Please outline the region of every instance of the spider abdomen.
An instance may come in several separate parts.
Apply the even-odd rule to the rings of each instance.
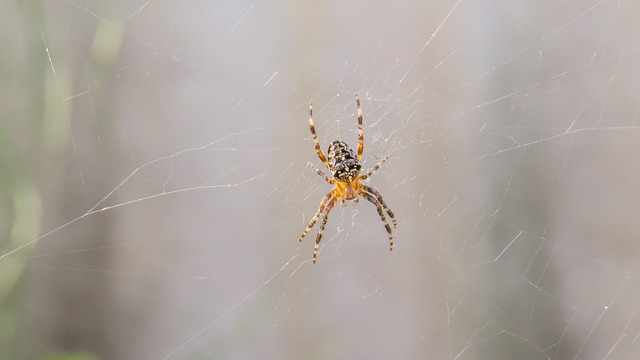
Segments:
[[[358,160],[354,151],[344,141],[336,140],[329,145],[328,152],[328,161],[329,169],[334,179],[343,182],[351,182],[358,176],[361,170],[361,165]]]

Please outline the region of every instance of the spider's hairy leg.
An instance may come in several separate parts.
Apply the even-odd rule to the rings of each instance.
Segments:
[[[328,162],[326,157],[323,153],[320,147],[320,146],[315,129],[313,118],[313,106],[311,102],[309,105],[309,123],[310,129],[313,139],[316,151],[320,160],[324,163],[327,168],[329,168]]]
[[[323,217],[321,225],[318,233],[316,239],[314,250],[313,263],[315,264],[317,260],[317,256],[320,242],[328,219],[328,216],[330,212],[334,206],[336,202],[336,198],[335,197],[331,199],[322,213]]]
[[[359,98],[357,94],[356,93],[355,98],[357,107],[358,119],[358,132],[359,142],[358,146],[357,157],[358,161],[362,160],[363,149],[364,145],[363,126],[363,117],[360,104]]]
[[[385,163],[388,159],[388,157],[385,157],[370,170],[366,173],[359,176],[359,179],[362,180],[366,179],[369,177]]]
[[[380,217],[384,224],[385,228],[387,231],[389,236],[390,244],[390,251],[392,251],[394,246],[393,241],[393,237],[392,230],[386,219],[385,215],[384,214],[382,205],[378,202],[374,196],[365,192],[362,192],[361,195],[370,202],[375,205],[378,213]],[[394,219],[394,223],[395,225],[395,221]]]
[[[396,227],[397,229],[397,222],[392,211],[389,208],[383,198],[381,194],[375,189],[371,187],[365,185],[361,185],[362,190],[368,193],[373,194],[392,220],[395,229]]]
[[[313,170],[327,182],[331,184],[334,184],[336,180],[330,178],[319,169],[309,162],[307,166],[311,167]]]
[[[302,234],[298,242],[302,242],[304,238],[307,234],[313,227],[325,208],[326,203],[333,197],[333,191],[331,191],[323,198],[320,204],[319,208],[310,222],[307,227]]]

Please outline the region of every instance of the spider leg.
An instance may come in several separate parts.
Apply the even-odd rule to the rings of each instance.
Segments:
[[[358,118],[358,134],[359,140],[357,156],[358,161],[362,160],[363,149],[364,145],[363,128],[363,117],[360,104],[359,98],[357,94],[355,96],[357,108]]]
[[[302,234],[298,242],[302,242],[302,241],[306,235],[313,227],[325,208],[326,203],[331,199],[333,195],[333,191],[331,191],[323,198],[320,204],[319,208],[310,222],[307,227]]]
[[[388,157],[385,157],[370,170],[366,173],[362,175],[359,176],[359,179],[362,180],[366,179],[369,177],[385,163],[388,159]]]
[[[322,213],[323,217],[321,225],[318,233],[316,239],[314,250],[313,263],[315,264],[317,260],[317,256],[320,242],[328,219],[328,216],[330,212],[334,206],[336,201],[336,197],[333,197],[328,203]]]
[[[316,151],[318,156],[323,163],[324,163],[327,168],[329,168],[328,162],[326,157],[323,153],[320,147],[320,146],[316,133],[313,118],[313,106],[311,102],[309,105],[309,123],[310,129],[313,139],[315,146]]]
[[[310,167],[320,176],[327,182],[331,184],[334,184],[336,180],[330,178],[319,169],[312,164],[310,163],[308,163],[309,168]]]
[[[362,190],[371,194],[375,195],[375,196],[377,200],[382,206],[392,220],[395,229],[396,227],[397,229],[397,223],[393,213],[389,208],[383,198],[381,194],[375,189],[371,187],[365,185],[361,185]]]
[[[383,206],[379,203],[375,197],[368,193],[362,191],[361,195],[370,202],[375,205],[378,213],[382,220],[387,231],[389,235],[390,245],[390,251],[394,250],[393,249],[393,237],[392,230],[386,219],[385,214],[384,216]],[[395,221],[394,219],[394,223],[395,225]]]

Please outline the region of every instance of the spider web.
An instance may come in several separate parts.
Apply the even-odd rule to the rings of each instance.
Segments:
[[[4,89],[1,131],[0,225],[0,358],[148,359],[417,358],[446,359],[640,359],[640,280],[637,170],[640,98],[640,6],[634,2],[609,0],[448,2],[336,2],[307,3],[232,1],[55,1],[40,3],[3,2],[1,18],[15,36],[2,40]],[[307,122],[307,103],[313,100],[315,124],[323,150],[336,138],[357,145],[356,92],[360,96],[364,118],[364,170],[388,155],[390,159],[366,183],[380,191],[398,219],[393,253],[388,251],[388,237],[374,206],[365,201],[335,207],[329,217],[316,265],[312,265],[314,228],[300,245],[297,240],[330,187],[305,164],[322,165],[315,154]]]

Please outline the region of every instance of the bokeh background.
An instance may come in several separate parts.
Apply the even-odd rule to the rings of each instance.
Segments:
[[[640,128],[640,3],[620,0],[514,1],[297,1],[33,0],[0,3],[0,104],[0,359],[9,359],[573,359],[637,359],[640,352],[640,191]],[[330,186],[305,165],[320,165],[308,129],[308,103],[313,100],[316,125],[323,150],[336,138],[357,146],[355,93],[360,95],[364,115],[365,169],[387,156],[391,159],[367,182],[381,192],[398,219],[393,253],[375,208],[365,201],[336,207],[331,213],[316,266],[311,263],[316,228],[301,244],[297,240]]]

